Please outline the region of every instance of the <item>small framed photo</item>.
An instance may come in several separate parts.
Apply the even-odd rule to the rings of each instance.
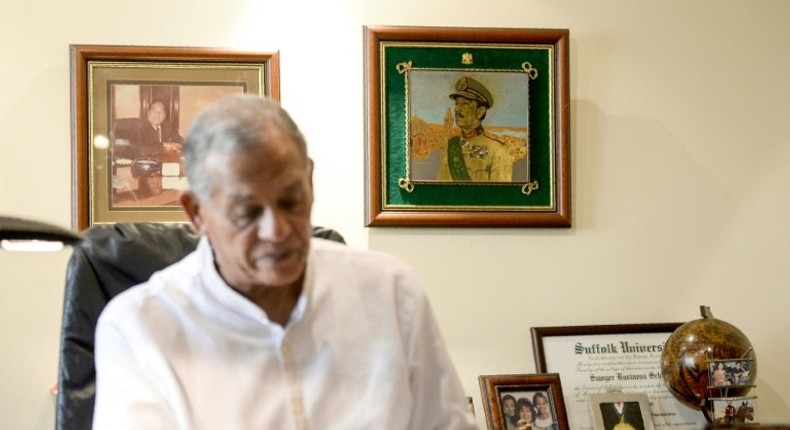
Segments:
[[[727,388],[748,387],[754,386],[751,375],[752,363],[753,359],[708,359],[709,379],[709,389],[715,389],[726,390]]]
[[[519,375],[483,375],[479,376],[484,411],[488,430],[548,429],[553,430],[565,430],[569,429],[559,376],[558,374],[521,374]]]
[[[594,430],[600,430],[630,429],[637,430],[654,430],[649,400],[645,393],[601,393],[589,395],[590,408],[594,421]]]
[[[191,122],[206,105],[231,94],[248,93],[279,100],[279,53],[241,52],[207,48],[93,45],[71,45],[73,193],[73,226],[80,231],[93,224],[123,221],[186,222],[179,201],[179,195],[187,186],[181,150],[184,136]]]
[[[365,26],[364,30],[365,46],[366,154],[366,226],[379,227],[420,226],[443,227],[571,227],[570,208],[569,31],[565,29],[539,29]]]
[[[746,397],[712,397],[708,399],[711,410],[711,416],[714,424],[734,425],[753,424],[755,420],[755,408],[756,396],[748,396]]]

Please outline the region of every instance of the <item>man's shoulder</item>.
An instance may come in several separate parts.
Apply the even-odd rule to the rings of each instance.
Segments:
[[[314,239],[311,262],[309,268],[315,287],[316,294],[323,296],[327,295],[345,300],[351,296],[360,297],[383,303],[395,300],[401,303],[403,309],[410,309],[425,300],[425,294],[421,284],[412,268],[398,257],[380,251],[358,249],[329,242]]]
[[[311,246],[316,255],[323,259],[330,260],[344,259],[350,262],[380,262],[383,264],[397,266],[406,266],[401,260],[390,254],[373,250],[366,250],[352,247],[335,241],[315,237],[311,239]]]
[[[320,273],[332,272],[340,275],[353,274],[356,278],[397,276],[398,274],[411,273],[411,269],[404,261],[393,255],[379,251],[359,249],[332,241],[313,237],[311,244],[314,262]]]
[[[493,133],[489,131],[485,131],[480,135],[478,137],[492,145],[497,146],[503,146],[503,147],[507,145],[506,140],[500,135]]]
[[[143,309],[161,302],[166,301],[175,296],[184,295],[187,289],[198,269],[195,252],[192,252],[182,259],[152,274],[150,278],[144,282],[131,287],[111,299],[100,315],[105,318],[126,318],[131,313],[139,312]]]

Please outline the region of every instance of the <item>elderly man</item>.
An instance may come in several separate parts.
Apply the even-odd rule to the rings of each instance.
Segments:
[[[454,369],[425,296],[412,272],[400,261],[381,254],[356,250],[333,242],[311,238],[312,162],[308,157],[304,139],[292,120],[276,103],[249,95],[229,97],[211,106],[196,119],[187,136],[184,151],[191,191],[183,194],[182,203],[194,229],[203,236],[195,252],[111,301],[100,317],[96,337],[97,392],[94,429],[389,429],[475,429]]]
[[[144,121],[141,132],[141,140],[140,145],[146,148],[149,148],[149,152],[157,152],[163,150],[163,143],[181,143],[183,140],[176,129],[170,122],[166,121],[167,117],[164,103],[160,101],[153,101],[150,105],[147,114],[147,121]]]
[[[114,120],[113,131],[113,156],[115,160],[121,159],[152,158],[167,152],[175,152],[180,149],[183,139],[174,125],[168,120],[165,104],[161,101],[152,101],[149,106],[144,117],[136,118],[122,118]]]
[[[456,83],[454,92],[449,95],[455,101],[455,123],[461,130],[461,135],[450,138],[440,160],[438,179],[446,181],[508,182],[512,180],[513,159],[505,143],[483,129],[482,122],[489,108],[493,106],[493,97],[489,90],[480,82],[470,77],[462,77]]]

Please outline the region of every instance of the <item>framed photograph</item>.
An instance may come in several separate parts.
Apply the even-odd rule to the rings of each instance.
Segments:
[[[366,226],[507,227],[570,227],[569,32],[565,29],[446,28],[440,27],[369,27],[364,28],[365,52],[366,158]]]
[[[654,426],[648,396],[643,393],[601,393],[589,395],[590,409],[594,418],[594,430],[613,430],[620,429],[643,430],[654,430]]]
[[[687,430],[703,428],[706,422],[703,414],[687,407],[676,400],[665,386],[661,372],[661,357],[666,340],[682,323],[651,323],[647,324],[630,324],[542,327],[531,327],[532,344],[537,372],[559,373],[564,387],[569,424],[571,428],[581,430],[594,428],[588,405],[590,394],[600,394],[614,391],[629,393],[648,393],[656,426]]]
[[[722,425],[734,425],[755,424],[755,410],[756,396],[748,396],[744,397],[723,397],[715,398],[713,397],[708,399],[711,409],[711,415],[713,420],[713,424]]]
[[[720,391],[723,393],[722,397],[726,397],[726,392],[729,388],[754,387],[751,371],[753,359],[748,358],[742,359],[711,359],[707,360],[709,373],[709,390]]]
[[[82,230],[93,224],[126,221],[185,222],[177,197],[186,188],[186,181],[181,152],[183,137],[191,122],[206,105],[229,94],[248,93],[279,99],[279,53],[240,52],[207,48],[89,45],[71,45],[73,190],[74,229]]]
[[[482,375],[478,377],[482,395],[483,407],[488,430],[539,429],[565,430],[569,429],[560,380],[558,374],[524,374],[522,375]]]

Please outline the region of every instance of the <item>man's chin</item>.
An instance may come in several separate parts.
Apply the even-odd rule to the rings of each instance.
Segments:
[[[276,289],[285,288],[290,288],[299,283],[303,279],[302,273],[296,274],[292,274],[268,274],[258,277],[258,282],[268,288]]]
[[[269,261],[261,262],[260,260],[256,266],[257,278],[265,284],[272,287],[281,287],[293,285],[301,279],[305,271],[305,262],[300,258],[294,258],[281,261]]]

